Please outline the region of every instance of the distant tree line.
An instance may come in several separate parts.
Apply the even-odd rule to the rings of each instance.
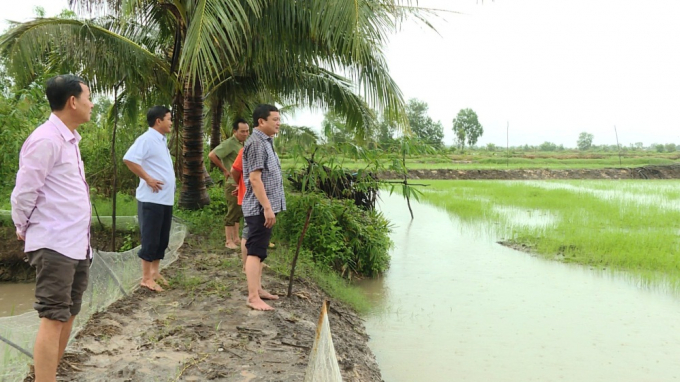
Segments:
[[[406,105],[406,114],[408,121],[408,130],[400,131],[394,122],[383,116],[375,117],[374,123],[365,124],[363,129],[357,130],[347,128],[345,118],[333,112],[326,113],[322,125],[322,137],[319,137],[322,142],[330,144],[335,144],[351,142],[362,144],[368,147],[384,147],[394,145],[398,137],[411,134],[415,138],[437,150],[446,149],[443,141],[444,135],[444,127],[441,121],[434,121],[428,114],[429,107],[426,102],[416,99],[410,99]],[[455,146],[460,150],[464,150],[466,146],[474,146],[483,134],[484,130],[478,119],[477,115],[471,108],[461,109],[452,122],[452,129],[456,138]]]

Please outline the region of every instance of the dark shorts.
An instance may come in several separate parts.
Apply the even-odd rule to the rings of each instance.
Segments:
[[[138,216],[141,239],[141,248],[137,255],[143,260],[151,262],[163,259],[167,248],[169,244],[170,231],[172,220],[172,206],[158,204],[138,201]]]
[[[237,196],[231,194],[234,189],[236,185],[228,183],[225,188],[225,195],[227,207],[227,212],[225,216],[224,222],[225,226],[233,226],[240,221],[241,217],[243,217],[242,208],[238,203]]]
[[[247,255],[250,256],[258,256],[262,262],[267,258],[267,251],[271,237],[272,229],[264,226],[265,221],[264,214],[262,213],[255,216],[249,216],[244,219],[248,227],[248,235],[246,243]]]
[[[36,268],[36,281],[34,310],[38,311],[39,317],[64,322],[81,312],[82,298],[88,284],[90,260],[75,260],[50,249],[45,248],[27,253],[30,264]]]

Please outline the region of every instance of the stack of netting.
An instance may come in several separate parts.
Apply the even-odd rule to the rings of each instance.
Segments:
[[[141,270],[140,261],[137,255],[139,247],[125,252],[111,252],[95,251],[90,271],[89,285],[83,297],[82,309],[75,322],[71,337],[72,339],[85,324],[92,314],[104,310],[112,303],[125,296],[138,287],[141,279]],[[22,381],[28,372],[28,365],[32,364],[32,352],[39,324],[39,319],[35,310],[21,315],[0,318],[0,382]],[[173,219],[169,246],[161,263],[162,268],[166,267],[177,259],[179,249],[183,243],[187,231],[186,226],[177,220]]]
[[[342,378],[339,367],[332,339],[327,311],[327,304],[324,300],[316,330],[316,334],[304,380],[306,382],[342,382]]]

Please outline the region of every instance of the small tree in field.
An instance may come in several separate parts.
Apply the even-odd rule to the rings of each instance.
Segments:
[[[539,150],[544,152],[557,151],[558,147],[555,143],[550,142],[546,141],[539,146]]]
[[[410,99],[406,107],[406,111],[410,127],[412,131],[419,140],[435,148],[441,148],[443,145],[442,141],[444,136],[443,127],[439,121],[435,122],[427,113],[429,108],[426,102],[415,99]]]
[[[584,151],[590,149],[592,146],[593,138],[594,138],[593,134],[592,134],[585,132],[581,132],[578,138],[577,145],[577,146],[579,150]]]
[[[471,109],[468,108],[460,110],[457,116],[453,121],[453,129],[455,136],[456,143],[461,150],[465,149],[465,144],[472,146],[476,144],[478,140],[483,134],[484,131],[482,125],[479,123],[477,114]]]

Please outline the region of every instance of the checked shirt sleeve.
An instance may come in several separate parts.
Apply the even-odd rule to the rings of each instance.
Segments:
[[[244,152],[243,156],[248,159],[246,164],[248,168],[249,173],[254,171],[261,170],[265,169],[266,157],[266,150],[264,144],[264,142],[256,140],[251,143],[247,148],[247,152]]]

